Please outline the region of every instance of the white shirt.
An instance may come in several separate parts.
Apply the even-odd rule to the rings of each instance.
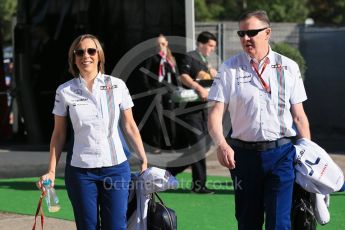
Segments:
[[[300,71],[297,63],[286,57],[275,52],[270,49],[268,56],[270,62],[262,73],[262,77],[270,87],[271,93],[267,92],[262,85],[250,62],[252,58],[244,52],[240,52],[223,63],[214,81],[209,93],[209,100],[219,101],[227,104],[230,114],[232,129],[231,138],[252,142],[261,141],[270,141],[285,137],[295,136],[296,132],[293,126],[293,120],[290,110],[291,104],[301,103],[307,99]],[[261,73],[264,60],[259,65],[259,72]],[[281,63],[282,68],[278,68],[278,63]],[[280,55],[281,61],[278,60]]]
[[[121,142],[118,129],[118,125],[120,116],[120,110],[125,110],[132,107],[133,103],[128,90],[124,82],[120,79],[99,73],[94,81],[92,93],[87,89],[85,80],[81,77],[75,78],[59,86],[56,92],[55,102],[53,114],[60,116],[70,116],[74,132],[74,144],[71,165],[76,167],[87,168],[107,167],[119,164],[127,160]]]

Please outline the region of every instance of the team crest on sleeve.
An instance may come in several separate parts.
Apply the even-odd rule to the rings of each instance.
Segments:
[[[247,65],[241,65],[240,68],[241,69],[244,71],[247,71]]]
[[[81,96],[82,94],[82,90],[80,89],[73,89],[73,92],[76,94]]]

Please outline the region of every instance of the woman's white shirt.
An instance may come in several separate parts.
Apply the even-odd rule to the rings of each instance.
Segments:
[[[94,168],[114,166],[127,160],[121,141],[119,133],[119,125],[121,110],[125,110],[130,108],[134,105],[128,90],[124,82],[120,79],[107,75],[99,73],[94,81],[92,92],[87,89],[85,80],[81,77],[75,78],[59,86],[56,92],[53,114],[60,116],[69,116],[74,130],[74,141],[73,152],[71,162],[72,166],[84,168]]]

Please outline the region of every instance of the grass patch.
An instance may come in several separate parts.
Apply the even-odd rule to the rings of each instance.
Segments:
[[[175,210],[178,218],[178,229],[222,230],[225,229],[237,229],[236,221],[234,215],[234,201],[232,185],[229,177],[225,177],[209,176],[207,187],[217,190],[214,195],[204,195],[194,194],[190,192],[191,176],[189,173],[183,173],[177,176],[181,186],[176,190],[172,190],[160,193],[167,206]],[[17,179],[0,179],[0,211],[23,214],[34,215],[39,197],[40,193],[35,184],[37,178],[21,178]],[[345,192],[341,193],[335,193],[331,195],[331,205],[330,207],[331,219],[330,223],[324,226],[318,226],[318,229],[329,230],[334,230],[345,229],[345,222],[344,218],[345,208]],[[55,185],[62,209],[56,213],[48,213],[45,203],[43,205],[46,216],[69,220],[74,220],[72,208],[67,195],[63,178],[56,178]]]
[[[0,211],[10,212],[14,213],[31,215],[35,214],[38,202],[41,192],[37,189],[36,184],[37,178],[18,178],[14,179],[0,179]],[[55,188],[57,192],[59,199],[61,207],[60,211],[55,213],[49,213],[46,204],[43,200],[43,210],[46,216],[51,217],[69,220],[74,220],[73,214],[72,207],[69,201],[65,187],[64,179],[58,177],[55,181]]]

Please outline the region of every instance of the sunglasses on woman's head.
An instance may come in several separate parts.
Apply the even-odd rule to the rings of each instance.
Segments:
[[[257,35],[260,32],[268,28],[269,27],[265,27],[265,28],[253,30],[241,30],[237,31],[238,36],[242,38],[243,37],[246,35],[249,37],[253,37]]]
[[[74,49],[74,54],[79,57],[80,57],[84,56],[85,52],[85,50],[81,49],[76,49],[75,51]],[[96,54],[97,50],[96,48],[90,48],[86,49],[86,51],[90,56],[94,56]]]

